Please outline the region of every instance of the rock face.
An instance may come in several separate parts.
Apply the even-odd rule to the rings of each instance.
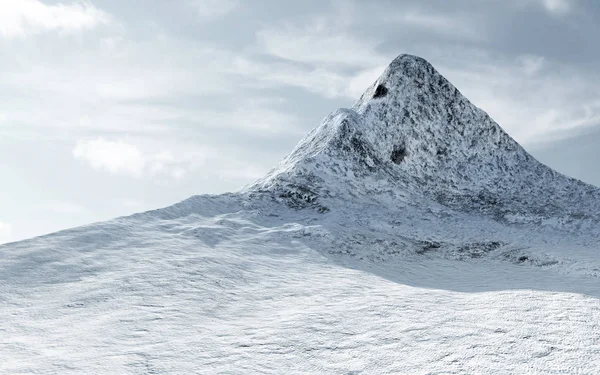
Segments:
[[[246,190],[270,193],[297,208],[312,207],[324,213],[337,205],[336,200],[363,199],[376,202],[379,197],[417,196],[432,200],[455,210],[480,213],[500,221],[525,222],[553,219],[559,227],[576,219],[578,228],[598,225],[600,194],[598,188],[560,174],[537,161],[482,110],[471,103],[424,59],[409,55],[399,55],[386,69],[379,79],[371,85],[351,109],[339,109],[328,116],[298,144],[294,151],[264,178],[252,185]]]

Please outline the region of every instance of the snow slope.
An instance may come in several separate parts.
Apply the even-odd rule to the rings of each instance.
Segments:
[[[239,192],[213,196],[196,196],[173,206],[61,232],[0,247],[0,359],[0,373],[67,374],[313,373],[352,374],[397,373],[424,374],[600,373],[600,323],[599,189],[556,173],[531,157],[482,111],[471,104],[424,59],[401,54],[351,109],[339,109],[326,118],[267,176]]]

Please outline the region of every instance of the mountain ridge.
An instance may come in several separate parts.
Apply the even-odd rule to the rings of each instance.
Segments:
[[[324,199],[344,194],[341,187],[335,191],[336,177],[355,192],[390,194],[390,188],[403,189],[413,194],[422,194],[451,208],[490,214],[498,219],[534,214],[540,217],[559,217],[564,221],[575,219],[587,219],[598,225],[600,189],[581,181],[562,175],[541,163],[529,154],[486,113],[474,105],[424,59],[410,55],[399,55],[366,91],[351,109],[339,109],[328,116],[299,143],[292,153],[264,178],[251,185],[246,190],[277,190],[280,197],[289,199],[291,205],[297,207],[314,206],[323,212],[327,207],[316,203],[319,198]],[[379,182],[380,190],[373,190],[374,185],[358,187],[355,180],[369,177]]]

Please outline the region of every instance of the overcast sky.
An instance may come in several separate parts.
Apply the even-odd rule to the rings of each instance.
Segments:
[[[66,228],[171,204],[195,194],[224,192],[238,189],[265,173],[328,113],[340,107],[349,107],[397,54],[410,53],[426,58],[473,102],[485,110],[530,152],[559,171],[599,185],[600,137],[600,2],[579,0],[366,1],[110,0],[75,1],[0,0],[0,244]]]

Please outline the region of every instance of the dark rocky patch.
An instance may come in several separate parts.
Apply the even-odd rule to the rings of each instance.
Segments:
[[[402,163],[406,156],[407,155],[406,150],[404,146],[397,146],[392,152],[390,158],[393,163],[398,164]]]
[[[488,242],[478,242],[461,245],[457,250],[460,255],[464,255],[471,258],[480,258],[486,254],[499,248],[503,245],[501,242],[495,241]]]
[[[438,242],[432,241],[419,241],[420,246],[416,251],[417,254],[424,254],[431,251],[434,251],[441,248],[442,244]]]
[[[380,84],[376,87],[376,89],[373,96],[374,99],[384,97],[388,92],[388,90],[384,85]]]

